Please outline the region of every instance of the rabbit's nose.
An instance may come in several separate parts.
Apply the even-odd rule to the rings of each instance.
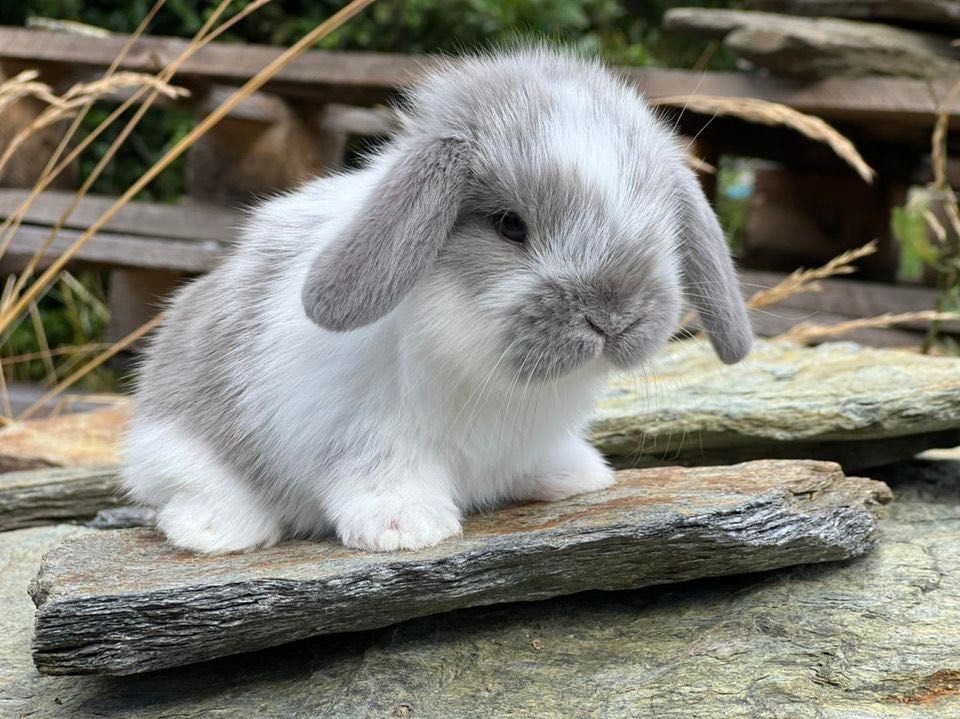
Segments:
[[[584,313],[584,320],[591,329],[605,338],[610,339],[615,339],[626,333],[639,322],[640,318],[622,312],[602,312],[594,311]]]

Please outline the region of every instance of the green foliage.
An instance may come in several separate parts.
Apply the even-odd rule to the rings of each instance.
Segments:
[[[196,121],[191,113],[180,111],[150,109],[132,132],[116,156],[104,169],[92,187],[92,192],[98,194],[121,195],[161,157],[189,132]],[[136,199],[166,201],[173,201],[185,194],[187,189],[187,157],[181,156],[138,195]],[[80,173],[82,178],[88,177],[127,123],[135,109],[130,109],[95,139],[89,151],[81,158]],[[82,129],[88,132],[96,129],[112,111],[112,107],[101,104],[93,108],[83,120]]]
[[[83,297],[68,284],[62,281],[51,288],[37,304],[42,319],[43,337],[38,333],[29,315],[17,326],[2,345],[2,356],[6,359],[37,353],[45,343],[51,348],[59,348],[63,353],[54,360],[57,373],[55,379],[59,379],[94,355],[89,351],[71,351],[104,336],[107,327],[105,272],[82,272],[77,275],[73,286],[82,291]],[[46,363],[40,358],[5,365],[7,380],[38,382],[51,379]],[[89,391],[113,390],[117,385],[117,374],[106,368],[100,368],[83,379],[77,388]]]
[[[937,311],[960,312],[960,246],[948,220],[946,204],[958,202],[952,191],[929,188],[913,188],[905,205],[894,209],[891,220],[892,232],[901,249],[900,266],[900,279],[920,282],[934,277],[938,291],[936,306]],[[954,340],[941,334],[939,323],[933,322],[925,339],[924,350],[936,347],[951,354],[960,354],[960,349]]]

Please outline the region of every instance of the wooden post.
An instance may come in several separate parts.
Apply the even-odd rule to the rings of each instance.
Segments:
[[[108,341],[114,342],[126,336],[154,317],[160,310],[163,300],[183,282],[183,275],[177,272],[161,270],[116,269],[111,271],[109,298],[110,320],[108,327]],[[121,365],[127,364],[123,358],[119,360]],[[136,352],[136,344],[129,350]],[[131,354],[126,353],[127,361]]]

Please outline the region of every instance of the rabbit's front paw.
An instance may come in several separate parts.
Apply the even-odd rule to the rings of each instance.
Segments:
[[[615,473],[606,463],[601,454],[584,440],[580,438],[571,438],[559,448],[537,473],[530,477],[523,498],[541,501],[555,501],[578,495],[608,488],[615,483]]]
[[[252,502],[245,500],[238,492],[233,495],[225,493],[215,499],[189,493],[177,494],[167,505],[160,509],[157,515],[157,525],[171,543],[179,547],[206,554],[220,554],[238,552],[276,544],[281,538],[281,528],[278,522]]]
[[[394,495],[379,495],[356,498],[347,512],[341,514],[337,522],[337,534],[341,542],[347,546],[377,552],[400,550],[413,550],[435,545],[447,538],[461,534],[460,514],[452,502],[420,501],[403,500]]]

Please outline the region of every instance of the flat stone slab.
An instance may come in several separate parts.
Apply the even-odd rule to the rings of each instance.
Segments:
[[[850,473],[914,456],[924,449],[960,446],[960,360],[897,350],[870,349],[851,343],[830,343],[811,348],[759,340],[750,356],[737,366],[723,366],[704,343],[677,342],[652,363],[645,375],[627,375],[614,380],[599,405],[592,427],[591,440],[619,467],[658,464],[718,464],[760,458],[812,458],[839,462]]]
[[[752,9],[797,15],[831,17],[923,25],[946,34],[953,30],[960,30],[960,0],[856,0],[852,2],[848,0],[748,0],[747,7]]]
[[[878,506],[890,499],[885,484],[845,476],[831,463],[762,461],[730,467],[693,469],[673,468],[623,471],[611,489],[558,502],[521,505],[467,518],[463,536],[423,551],[375,554],[346,549],[332,541],[296,542],[250,553],[213,557],[175,551],[151,530],[137,529],[102,532],[67,541],[47,555],[30,590],[37,607],[33,655],[38,670],[50,674],[130,674],[190,663],[319,635],[386,626],[406,619],[471,606],[544,598],[591,589],[621,589],[859,556],[873,546]]]
[[[0,430],[0,472],[6,472],[53,467],[95,467],[116,464],[121,461],[120,439],[132,412],[132,403],[122,402],[115,405],[87,412],[67,414],[51,418],[19,422]]]
[[[777,74],[810,78],[877,75],[911,77],[929,79],[960,73],[960,51],[951,46],[949,37],[907,30],[882,24],[830,18],[811,18],[773,13],[697,8],[674,8],[664,15],[664,28],[669,31],[723,39],[724,45],[737,55]]]
[[[0,532],[32,526],[92,518],[102,510],[120,505],[117,481],[118,471],[117,467],[93,468],[66,468],[1,473],[0,478]]]
[[[29,653],[35,610],[25,590],[43,554],[64,541],[93,531],[79,527],[47,526],[0,534],[0,705],[3,716],[181,718],[272,716],[334,716],[346,719],[403,716],[419,719],[473,719],[477,717],[719,719],[955,719],[960,715],[960,659],[960,461],[902,463],[873,474],[891,485],[898,497],[879,522],[880,541],[872,552],[858,560],[620,592],[590,592],[542,601],[466,609],[375,630],[317,638],[192,666],[127,677],[49,676],[37,673]]]

